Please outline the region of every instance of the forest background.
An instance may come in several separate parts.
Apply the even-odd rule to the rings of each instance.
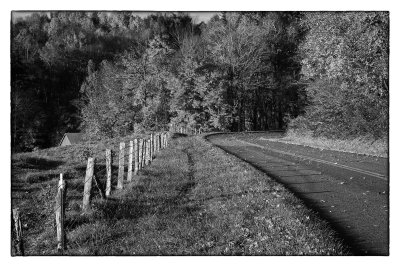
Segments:
[[[284,129],[320,136],[343,139],[366,137],[376,140],[386,138],[388,134],[389,96],[389,12],[218,12],[207,23],[195,21],[185,13],[155,13],[143,18],[132,12],[37,12],[25,17],[13,20],[11,26],[11,132],[12,152],[29,151],[56,145],[65,132],[83,131],[90,140],[127,135],[131,132],[152,131],[167,129],[171,123],[212,131],[216,130],[229,131]]]

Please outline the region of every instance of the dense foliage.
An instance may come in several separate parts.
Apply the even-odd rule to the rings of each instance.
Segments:
[[[305,128],[317,135],[344,138],[369,135],[378,138],[386,136],[388,131],[389,64],[389,18],[386,12],[346,12],[344,13],[311,13],[306,15],[303,22],[308,31],[305,39],[300,48],[303,78],[309,82],[307,89],[307,95],[310,101],[306,114],[298,118],[291,123],[294,128]]]
[[[28,150],[55,145],[65,131],[84,131],[88,138],[114,137],[135,131],[167,129],[171,123],[210,130],[228,130],[232,131],[282,129],[289,125],[294,129],[311,131],[315,134],[342,137],[353,135],[370,135],[381,137],[388,132],[388,14],[377,12],[315,13],[287,12],[230,12],[217,14],[207,23],[195,24],[188,15],[177,13],[159,14],[141,18],[130,12],[54,12],[43,14],[37,13],[13,23],[11,32],[12,84],[11,96],[12,110],[12,146],[15,151]]]

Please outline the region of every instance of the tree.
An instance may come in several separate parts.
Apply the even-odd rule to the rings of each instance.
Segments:
[[[302,73],[309,84],[306,91],[311,103],[305,116],[309,121],[315,134],[320,134],[335,137],[345,138],[349,136],[372,135],[376,138],[384,137],[388,131],[388,58],[389,54],[388,39],[388,14],[384,12],[345,12],[343,13],[311,13],[307,14],[303,23],[307,27],[308,31],[305,41],[301,46],[302,58]]]

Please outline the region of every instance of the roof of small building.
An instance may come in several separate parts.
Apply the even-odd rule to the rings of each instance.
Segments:
[[[83,133],[65,133],[59,144],[60,146],[62,143],[66,136],[67,137],[71,144],[75,144],[81,142],[83,138]]]

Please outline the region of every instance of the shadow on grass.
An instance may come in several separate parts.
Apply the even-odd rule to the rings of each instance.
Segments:
[[[48,159],[32,157],[28,157],[26,158],[22,158],[18,160],[14,160],[16,161],[11,163],[19,168],[35,169],[40,170],[49,170],[57,168],[59,166],[65,162],[61,161],[51,160]]]
[[[72,215],[67,215],[66,218],[64,225],[65,229],[68,231],[70,231],[84,224],[86,224],[90,222],[90,218],[87,216],[78,214],[74,214]]]
[[[150,187],[146,184],[150,183],[149,179],[143,180],[141,185],[134,186],[131,188],[133,197],[129,198],[117,199],[110,198],[105,201],[100,202],[96,205],[96,209],[101,213],[103,217],[109,220],[112,219],[126,219],[135,220],[150,214],[165,215],[175,215],[192,213],[200,209],[196,203],[193,203],[186,198],[186,196],[195,184],[191,179],[187,182],[179,185],[176,189],[176,194],[172,196],[171,195],[159,197],[145,197],[144,193]]]
[[[187,137],[188,135],[187,134],[179,133],[172,133],[171,135],[171,139],[182,138],[183,137]]]

